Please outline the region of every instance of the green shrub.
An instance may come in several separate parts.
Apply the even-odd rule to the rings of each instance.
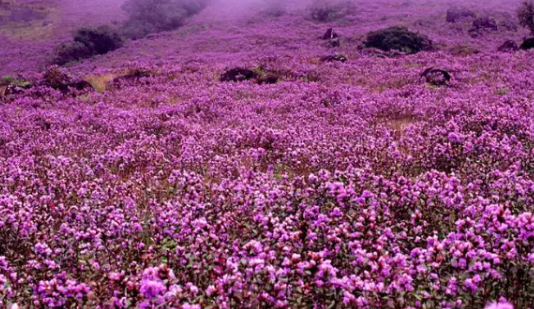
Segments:
[[[517,12],[517,15],[521,26],[527,28],[531,31],[532,34],[534,34],[534,1],[530,0],[531,1],[524,1],[520,6]]]
[[[74,41],[70,42],[66,42],[57,47],[54,53],[52,64],[63,65],[89,58],[95,55],[104,54],[117,49],[123,45],[123,40],[117,31],[108,26],[101,26],[97,27],[85,27],[77,30],[74,35]]]
[[[365,47],[370,48],[376,48],[384,51],[397,50],[409,54],[413,54],[422,51],[433,49],[433,42],[424,35],[410,31],[405,27],[397,26],[387,28],[371,32],[367,34],[367,39],[365,43]]]
[[[52,62],[59,65],[64,65],[68,63],[79,61],[90,57],[93,55],[89,49],[83,43],[77,42],[67,42],[60,44],[56,49],[54,53],[54,58]]]
[[[108,26],[100,26],[98,27],[87,27],[81,28],[77,30],[74,36],[74,41],[84,44],[88,48],[92,54],[104,54],[122,47],[123,41],[121,37],[117,31]]]
[[[337,20],[344,17],[349,14],[352,9],[352,1],[329,2],[317,0],[308,7],[310,14],[311,19],[317,22],[328,22],[332,21]]]
[[[151,33],[156,32],[172,30],[176,29],[182,26],[185,19],[194,15],[202,11],[207,4],[208,0],[128,0],[122,6],[123,10],[127,13],[129,18],[124,24],[122,31],[125,36],[134,39],[139,39]]]

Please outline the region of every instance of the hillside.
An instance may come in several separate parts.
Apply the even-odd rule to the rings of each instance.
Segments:
[[[530,50],[496,51],[508,39],[520,44],[530,33],[519,26],[514,14],[519,2],[492,0],[468,5],[477,15],[495,18],[499,27],[472,35],[470,22],[446,22],[446,11],[464,1],[359,1],[347,15],[325,24],[311,20],[306,6],[295,0],[282,15],[275,16],[258,2],[248,7],[214,3],[177,30],[152,34],[143,39],[127,41],[120,49],[60,68],[46,68],[53,49],[79,27],[124,20],[119,4],[109,1],[90,2],[76,0],[51,4],[33,20],[0,23],[0,76],[9,75],[10,85],[0,86],[0,308],[483,308],[492,301],[510,302],[516,309],[531,308],[534,301],[534,52]],[[432,40],[432,49],[412,54],[365,48],[367,33],[399,24]],[[322,38],[329,27],[339,34],[339,46]],[[42,4],[29,2],[18,6],[33,9]],[[243,72],[229,78],[232,67]]]

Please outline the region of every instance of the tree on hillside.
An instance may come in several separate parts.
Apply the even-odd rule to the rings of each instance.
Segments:
[[[522,26],[529,29],[534,36],[534,1],[530,0],[528,1],[524,1],[520,6],[517,12],[517,13],[521,27]]]
[[[129,17],[124,27],[124,32],[126,36],[136,39],[145,36],[150,33],[154,32],[165,31],[176,29],[183,25],[185,19],[198,13],[207,5],[208,0],[127,0],[122,7]]]

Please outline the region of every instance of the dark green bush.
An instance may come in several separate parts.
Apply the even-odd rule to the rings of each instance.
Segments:
[[[158,30],[152,23],[144,21],[145,22],[132,20],[129,20],[123,24],[121,31],[124,36],[130,39],[136,40],[144,37],[151,33],[157,32],[162,30]]]
[[[118,32],[108,26],[100,26],[98,27],[87,27],[81,28],[77,30],[74,36],[74,41],[84,44],[91,52],[93,54],[104,54],[122,47],[123,43],[122,39]]]
[[[367,39],[365,43],[365,47],[370,48],[376,48],[384,51],[397,50],[409,54],[413,54],[419,52],[433,49],[433,43],[427,36],[413,32],[402,26],[395,26],[371,32],[367,34]]]
[[[525,40],[524,40],[522,44],[520,45],[520,49],[526,50],[533,49],[534,47],[534,38],[529,38]]]
[[[262,14],[267,17],[272,17],[274,18],[282,16],[287,13],[286,8],[283,1],[279,0],[272,0],[268,2],[266,7],[262,10]]]
[[[66,42],[57,47],[54,54],[54,58],[52,62],[59,65],[64,65],[68,63],[82,60],[91,57],[93,54],[87,46],[80,42]]]
[[[74,35],[74,41],[70,42],[66,42],[57,47],[54,53],[52,64],[64,65],[68,63],[83,60],[99,54],[105,54],[119,48],[123,45],[123,41],[118,32],[108,26],[100,26],[98,27],[85,27],[77,30]]]
[[[172,30],[176,29],[182,26],[185,19],[194,15],[202,11],[207,4],[209,0],[127,0],[122,7],[129,17],[125,23],[122,30],[124,35],[133,39],[139,39],[151,33],[156,32]]]
[[[517,12],[518,18],[521,26],[527,28],[531,31],[532,34],[534,34],[534,1],[530,0],[531,1],[524,1],[520,6]]]
[[[446,17],[446,21],[452,23],[453,23],[465,20],[474,19],[476,18],[476,13],[473,11],[464,7],[452,7],[447,10]]]
[[[329,2],[321,0],[317,0],[311,4],[308,8],[310,15],[311,19],[317,22],[328,22],[336,20],[344,17],[349,14],[352,9],[352,1],[347,1]]]

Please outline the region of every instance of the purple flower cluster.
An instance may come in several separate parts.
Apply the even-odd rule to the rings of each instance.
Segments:
[[[501,302],[495,302],[488,305],[485,309],[514,309],[513,305],[505,301]]]
[[[0,115],[0,307],[14,308],[408,308],[527,309],[534,303],[534,60],[533,52],[501,53],[491,52],[459,57],[443,51],[383,59],[351,48],[352,40],[346,39],[348,62],[326,64],[317,60],[326,49],[314,36],[295,43],[299,33],[290,29],[282,39],[277,30],[290,28],[302,16],[290,15],[272,23],[274,30],[261,20],[250,26],[257,34],[248,36],[227,24],[186,34],[161,34],[151,40],[133,42],[107,57],[72,69],[104,80],[136,68],[151,74],[109,84],[106,92],[59,91],[40,85],[1,102]],[[277,84],[223,83],[217,78],[228,66],[243,65],[275,72],[282,77]],[[420,72],[429,67],[445,67],[453,76],[450,85],[436,88],[421,81]],[[176,53],[172,35],[191,36],[175,58],[160,53]],[[92,65],[109,60],[109,66],[93,70]],[[453,40],[452,35],[436,31],[433,35]],[[128,63],[143,50],[150,55]],[[362,30],[378,23],[364,20]],[[316,24],[305,31],[323,32]],[[384,16],[395,16],[394,12],[384,11]],[[211,35],[202,39],[203,30]]]

